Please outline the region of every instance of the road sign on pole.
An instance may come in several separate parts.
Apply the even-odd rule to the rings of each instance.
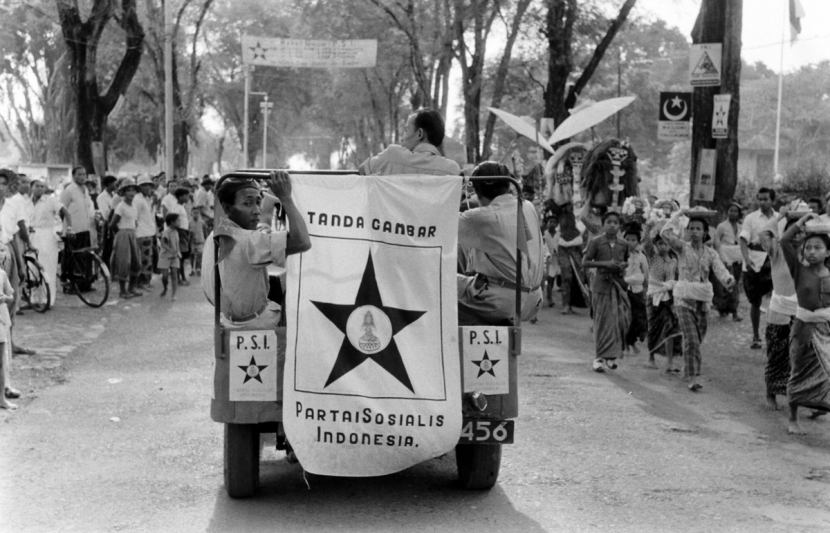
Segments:
[[[686,92],[660,92],[660,99],[658,133],[659,140],[685,140],[691,138],[692,93]]]
[[[722,43],[708,43],[706,44],[692,44],[690,50],[689,73],[690,84],[695,87],[710,86],[721,86],[722,58]]]

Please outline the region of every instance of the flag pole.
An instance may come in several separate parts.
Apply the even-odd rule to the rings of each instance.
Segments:
[[[788,18],[788,0],[784,0],[784,15],[782,23],[780,57],[779,69],[778,88],[777,110],[776,117],[775,143],[774,158],[774,181],[780,180],[779,168],[780,134],[782,101],[783,83],[784,53],[785,32]]]

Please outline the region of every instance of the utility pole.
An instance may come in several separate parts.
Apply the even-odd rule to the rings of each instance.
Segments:
[[[164,83],[165,101],[164,108],[165,130],[165,170],[168,181],[175,176],[174,161],[173,94],[173,70],[172,31],[171,0],[163,0],[164,18],[164,63],[165,79]]]
[[[267,169],[267,141],[268,121],[268,117],[270,113],[270,109],[273,108],[273,102],[268,102],[268,95],[267,92],[264,96],[264,100],[260,104],[263,116],[263,153],[262,168]]]
[[[743,0],[702,0],[700,10],[692,34],[693,44],[722,43],[721,85],[717,87],[695,87],[693,93],[693,121],[690,183],[694,182],[701,148],[717,149],[714,201],[708,203],[710,207],[725,213],[734,195],[738,179],[738,125],[740,110],[741,43]],[[712,126],[715,94],[730,94],[731,98],[727,126],[727,139],[712,139]],[[694,190],[690,190],[690,198],[694,198]],[[691,200],[690,204],[699,204],[702,202]]]
[[[617,71],[618,69],[617,97],[621,97],[621,59],[622,47],[618,47],[618,58]],[[619,140],[621,136],[621,132],[620,117],[621,113],[617,111],[616,116],[616,136]]]

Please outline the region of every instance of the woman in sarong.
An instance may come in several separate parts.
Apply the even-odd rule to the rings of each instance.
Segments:
[[[727,209],[727,219],[720,223],[716,228],[714,244],[723,263],[732,274],[736,281],[735,286],[728,292],[715,277],[712,281],[714,291],[713,306],[723,317],[730,314],[735,322],[743,320],[738,314],[739,300],[739,287],[743,261],[738,237],[742,229],[740,221],[742,217],[742,205],[733,202]]]
[[[684,357],[684,380],[688,382],[688,388],[694,392],[702,388],[700,381],[701,353],[700,346],[705,337],[708,325],[708,308],[713,296],[712,286],[708,279],[712,269],[727,289],[731,289],[735,281],[714,250],[703,244],[704,236],[708,234],[708,221],[704,218],[696,218],[693,211],[688,214],[690,218],[686,229],[690,242],[685,242],[676,236],[682,234],[681,212],[677,211],[661,231],[661,236],[678,255],[678,279],[673,289],[675,311],[681,331]]]
[[[767,349],[767,363],[765,369],[766,401],[768,408],[778,410],[776,395],[787,395],[787,384],[790,374],[789,340],[791,332],[791,322],[797,311],[797,302],[795,285],[778,241],[779,221],[786,217],[786,209],[782,208],[781,214],[770,222],[760,235],[762,246],[770,259],[773,290],[768,310],[765,334]],[[800,231],[793,237],[796,247],[800,245],[802,235]],[[786,227],[785,231],[795,224],[794,218]]]
[[[124,178],[119,187],[119,194],[123,199],[114,208],[110,227],[115,233],[110,267],[112,272],[112,278],[119,282],[121,299],[127,299],[144,294],[136,289],[137,280],[141,267],[140,253],[136,235],[138,213],[133,203],[137,188],[132,178]]]
[[[587,247],[583,261],[583,267],[596,269],[591,285],[594,330],[596,354],[592,367],[595,372],[604,372],[603,363],[610,369],[617,369],[616,359],[621,358],[626,335],[631,319],[629,302],[624,287],[623,274],[627,265],[629,254],[628,245],[618,235],[620,224],[620,215],[615,212],[605,212],[602,217],[603,234],[591,240]]]
[[[642,226],[636,222],[631,222],[625,227],[624,238],[629,247],[629,258],[624,279],[628,287],[628,296],[631,308],[631,322],[626,337],[625,348],[630,350],[636,355],[640,353],[635,343],[645,341],[648,329],[646,302],[646,283],[649,272],[649,264],[645,256],[639,249],[642,232]]]
[[[657,369],[654,354],[663,351],[667,357],[666,373],[679,372],[673,365],[675,338],[680,336],[679,326],[673,308],[672,290],[677,276],[677,261],[669,252],[669,246],[658,234],[653,240],[653,247],[655,251],[650,260],[649,277],[647,296],[649,366]]]
[[[806,224],[808,220],[820,218],[815,213],[808,213],[782,235],[780,241],[781,249],[795,284],[798,305],[790,339],[790,355],[791,371],[787,389],[790,411],[788,430],[791,434],[804,434],[798,422],[797,411],[799,406],[821,411],[830,411],[830,377],[827,370],[830,366],[830,272],[824,262],[830,255],[830,227],[825,220],[811,226]],[[794,238],[803,226],[807,232],[802,249],[803,265]]]

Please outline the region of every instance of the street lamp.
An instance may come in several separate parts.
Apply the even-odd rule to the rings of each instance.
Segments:
[[[259,104],[263,115],[263,153],[262,168],[267,169],[267,141],[268,119],[270,113],[270,109],[273,108],[273,102],[269,102],[267,92],[264,96],[264,101]]]

